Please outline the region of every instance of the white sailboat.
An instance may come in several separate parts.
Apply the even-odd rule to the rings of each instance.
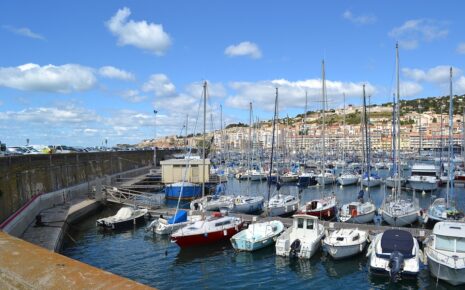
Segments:
[[[448,152],[448,167],[447,174],[448,172],[447,183],[446,198],[439,198],[434,201],[428,209],[426,213],[425,223],[432,222],[443,221],[447,219],[453,219],[462,216],[458,211],[453,204],[454,202],[454,178],[455,180],[453,157],[452,134],[453,126],[453,104],[452,81],[452,68],[450,68],[450,89],[449,122],[449,129]]]
[[[401,177],[400,154],[394,149],[394,172],[395,186],[393,189],[393,194],[385,198],[380,208],[380,212],[384,221],[393,226],[402,226],[414,223],[418,218],[419,212],[420,210],[418,202],[415,198],[415,190],[414,193],[413,200],[405,199],[401,198],[401,189],[400,179]],[[397,101],[394,105],[396,106],[395,131],[395,138],[397,138],[397,149],[400,149],[400,93],[399,70],[399,65],[398,44],[396,44],[396,64],[397,86]]]
[[[291,215],[297,211],[299,207],[300,201],[299,197],[280,193],[280,186],[279,182],[280,178],[278,172],[276,178],[278,182],[276,194],[271,197],[271,182],[268,182],[268,201],[266,205],[267,216],[287,216]],[[272,136],[272,145],[270,161],[270,168],[269,175],[271,180],[271,178],[273,168],[273,164],[275,136],[275,129],[276,121],[278,118],[278,88],[276,88],[275,107],[274,115],[273,119]]]

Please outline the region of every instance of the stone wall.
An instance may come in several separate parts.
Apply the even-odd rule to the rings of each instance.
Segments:
[[[94,179],[142,167],[147,166],[153,163],[153,151],[126,151],[122,152],[73,153],[69,154],[31,155],[4,157],[0,157],[0,223],[6,219],[26,203],[35,195],[39,193],[46,193],[55,191],[85,182],[90,182]],[[161,151],[159,157],[157,153],[157,159],[164,158],[167,153]]]

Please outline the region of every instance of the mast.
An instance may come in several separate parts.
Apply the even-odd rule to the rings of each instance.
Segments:
[[[325,176],[325,171],[326,153],[325,146],[326,148],[325,139],[326,121],[325,117],[326,105],[326,97],[325,76],[325,63],[323,59],[322,62],[322,92],[323,106],[322,104],[323,110],[323,117],[322,138],[322,173],[323,183],[322,181],[323,190],[324,192],[325,186],[324,178]]]
[[[395,128],[396,122],[396,106],[395,93],[393,94],[392,113],[392,129],[391,127],[392,134],[391,138],[392,148],[391,147],[392,153],[392,162],[393,166],[391,172],[393,179],[396,174],[397,170],[396,169],[396,140],[397,142],[396,135],[396,126]],[[394,184],[396,182],[395,178],[394,180]]]
[[[398,47],[398,43],[396,43],[396,91],[397,97],[396,108],[395,113],[396,111],[396,118],[397,124],[396,128],[397,148],[398,151],[396,155],[396,166],[397,172],[394,180],[395,188],[395,193],[396,199],[400,195],[401,187],[401,170],[400,161],[401,139],[401,135],[400,112],[400,81],[399,72],[400,64]]]
[[[422,116],[421,111],[422,107],[420,101],[421,100],[418,100],[419,118],[419,155],[421,159],[422,144],[423,142],[422,129]]]
[[[270,159],[269,179],[268,180],[268,203],[266,204],[269,204],[269,201],[271,193],[271,179],[273,164],[274,145],[275,141],[275,127],[277,116],[278,96],[278,88],[276,88],[275,105],[273,120],[272,131],[272,143]],[[277,183],[279,182],[278,177],[277,175]]]
[[[308,102],[307,90],[305,93],[305,105],[304,114],[302,118],[301,141],[300,151],[303,156],[303,161],[305,165],[305,161],[304,144],[304,137],[306,124],[307,110],[307,100]]]
[[[205,150],[206,146],[206,113],[207,87],[207,81],[205,81],[203,87],[204,107],[203,126],[203,130],[202,159],[202,197],[206,196],[205,195],[205,171],[206,161],[205,163],[206,154]]]
[[[452,146],[453,140],[453,104],[452,81],[452,66],[450,69],[450,94],[449,117],[449,133],[448,156],[448,174],[449,176],[447,184],[446,201],[446,208],[450,208],[450,198],[453,197],[454,191],[454,179],[453,181],[454,176],[453,172],[454,172],[453,164],[452,160],[454,155],[453,152],[453,144]]]
[[[366,157],[365,155],[366,165],[366,170],[368,181],[368,191],[369,193],[370,175],[370,169],[369,150],[369,144],[368,125],[367,126],[368,121],[366,103],[365,84],[363,86],[363,109],[364,121],[365,149],[366,147],[365,151]]]
[[[344,108],[343,113],[344,111],[344,117],[342,120],[342,133],[344,140],[344,142],[342,142],[342,160],[344,165],[344,169],[345,169],[346,155],[347,139],[346,130],[346,94],[344,93],[342,94],[344,101]]]
[[[247,155],[248,157],[248,169],[249,171],[247,177],[248,181],[250,182],[251,173],[252,169],[252,155],[251,157],[252,149],[252,102],[249,102],[249,124],[248,137],[249,151]],[[247,188],[249,189],[250,188],[250,184]]]

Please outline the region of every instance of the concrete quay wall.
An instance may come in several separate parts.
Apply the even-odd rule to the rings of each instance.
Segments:
[[[2,223],[23,206],[39,197],[43,201],[50,199],[51,204],[58,202],[56,195],[40,196],[41,194],[59,191],[66,187],[70,190],[63,193],[65,199],[69,191],[80,190],[82,186],[94,186],[95,180],[130,170],[148,166],[153,164],[153,151],[123,151],[118,152],[76,153],[65,154],[31,155],[0,157],[0,223]],[[160,158],[164,154],[159,152]],[[79,189],[74,186],[78,185]]]

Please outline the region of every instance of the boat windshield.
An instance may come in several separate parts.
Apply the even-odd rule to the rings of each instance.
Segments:
[[[432,172],[420,171],[412,171],[412,176],[431,176],[435,177],[436,176],[436,172]]]
[[[437,250],[441,250],[453,252],[458,252],[465,253],[465,238],[451,237],[439,235],[437,235],[436,238],[436,248]]]

